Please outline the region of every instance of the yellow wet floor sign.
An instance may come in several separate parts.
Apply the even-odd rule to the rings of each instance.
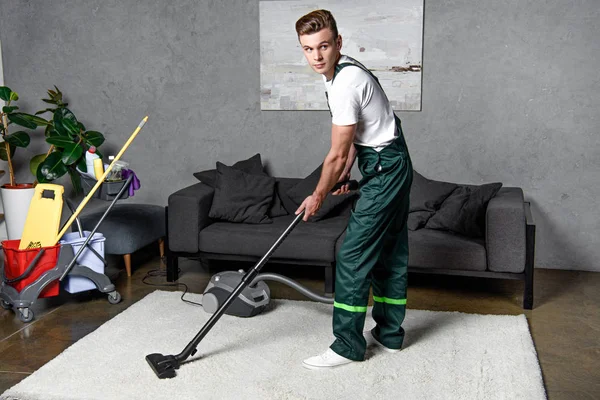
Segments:
[[[62,185],[50,184],[38,184],[35,188],[35,193],[31,201],[21,240],[19,247],[20,250],[25,249],[38,248],[52,246],[56,245],[56,238],[60,227],[60,223],[63,204],[63,198],[64,188]]]

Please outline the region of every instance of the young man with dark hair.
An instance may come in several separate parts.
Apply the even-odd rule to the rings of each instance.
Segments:
[[[324,161],[320,180],[313,194],[307,197],[295,213],[305,210],[304,221],[317,212],[326,196],[337,182],[348,180],[354,161],[358,157],[358,166],[363,178],[360,183],[360,197],[350,217],[344,242],[337,256],[333,329],[336,340],[325,353],[304,360],[303,365],[311,369],[329,368],[364,360],[367,344],[375,344],[390,352],[400,351],[405,332],[401,326],[405,316],[408,254],[407,220],[409,208],[409,194],[413,174],[412,165],[399,120],[395,115],[385,93],[374,75],[356,60],[341,54],[342,43],[333,14],[326,10],[316,10],[300,18],[296,23],[296,31],[306,59],[314,71],[323,75],[328,103],[332,117],[331,147]],[[363,332],[371,285],[373,290],[375,329]],[[333,194],[348,193],[348,185],[344,186]]]

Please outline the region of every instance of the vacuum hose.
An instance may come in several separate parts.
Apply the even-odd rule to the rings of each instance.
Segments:
[[[334,304],[334,298],[322,296],[315,293],[311,291],[297,282],[291,279],[281,275],[272,273],[264,273],[256,276],[252,282],[251,282],[250,286],[254,286],[260,281],[275,281],[286,285],[290,287],[304,295],[310,299],[319,302],[329,304]]]

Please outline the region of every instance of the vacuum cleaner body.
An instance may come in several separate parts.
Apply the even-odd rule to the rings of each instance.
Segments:
[[[226,271],[218,273],[212,277],[203,294],[202,303],[204,310],[213,315],[241,282],[245,274],[243,270],[237,271]],[[270,291],[268,285],[264,282],[260,281],[253,286],[246,286],[238,296],[234,299],[229,307],[225,310],[225,314],[241,317],[251,317],[260,313],[268,306],[270,299]]]

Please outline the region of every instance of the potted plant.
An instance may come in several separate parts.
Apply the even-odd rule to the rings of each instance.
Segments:
[[[34,192],[34,183],[17,183],[15,179],[15,170],[13,162],[17,147],[25,148],[30,144],[31,138],[28,132],[21,130],[9,133],[10,129],[16,125],[26,128],[32,129],[49,124],[46,120],[40,117],[21,112],[15,102],[19,100],[18,94],[5,86],[0,86],[0,99],[5,102],[0,113],[0,133],[5,143],[0,143],[0,158],[8,163],[9,183],[2,185],[0,189],[3,204],[8,237],[10,239],[19,239],[22,233],[29,207],[30,202]]]
[[[40,183],[51,182],[69,173],[75,193],[81,193],[81,184],[80,175],[77,169],[86,172],[85,153],[91,145],[97,148],[96,153],[101,157],[98,147],[104,142],[105,138],[100,132],[89,130],[76,118],[72,111],[67,108],[68,103],[63,102],[63,93],[54,85],[55,90],[49,89],[47,93],[49,98],[41,100],[54,106],[54,108],[47,108],[35,113],[39,115],[48,112],[52,112],[52,117],[48,122],[45,132],[46,142],[51,145],[47,153],[35,156],[30,163],[30,168]]]

